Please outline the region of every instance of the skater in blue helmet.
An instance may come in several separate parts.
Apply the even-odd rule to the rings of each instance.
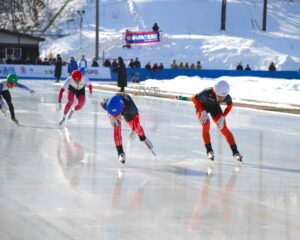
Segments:
[[[122,132],[121,117],[123,116],[125,120],[129,125],[132,131],[129,136],[129,140],[133,140],[135,136],[135,132],[139,136],[140,140],[145,143],[146,146],[152,151],[153,146],[149,139],[145,135],[144,131],[140,123],[138,110],[134,102],[131,97],[127,94],[123,94],[119,93],[119,94],[114,95],[108,99],[103,99],[100,103],[101,107],[106,110],[109,116],[112,125],[114,129],[114,140],[115,144],[118,154],[119,161],[124,164],[126,159],[122,144],[122,137],[121,130]]]

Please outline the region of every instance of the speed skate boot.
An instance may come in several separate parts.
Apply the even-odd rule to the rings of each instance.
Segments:
[[[61,125],[65,122],[66,118],[65,114],[59,122],[59,125]]]
[[[205,145],[207,152],[207,156],[209,160],[214,161],[214,153],[210,142],[209,144],[205,144]]]
[[[236,152],[233,156],[235,157],[233,158],[237,158],[235,159],[239,161],[242,162],[243,156],[238,152],[237,154]]]
[[[74,109],[73,109],[71,110],[70,110],[67,118],[68,120],[71,119],[74,112]]]
[[[233,157],[238,161],[242,163],[243,156],[241,155],[237,149],[236,143],[235,145],[230,146],[233,154]]]
[[[19,121],[15,118],[10,119],[16,124],[19,125]]]
[[[214,153],[215,152],[211,151],[207,153],[207,156],[209,160],[214,161]]]
[[[124,151],[122,154],[121,152],[118,156],[118,160],[123,164],[125,164],[126,158]]]

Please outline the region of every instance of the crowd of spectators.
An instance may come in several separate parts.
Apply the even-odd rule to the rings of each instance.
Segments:
[[[199,70],[202,69],[202,66],[200,61],[197,61],[196,65],[195,63],[190,64],[186,62],[185,64],[182,62],[181,61],[178,65],[177,63],[175,59],[174,59],[170,66],[171,69],[195,69]]]
[[[25,59],[18,58],[14,58],[9,55],[6,59],[0,58],[0,64],[14,64],[37,65],[54,65],[56,69],[60,69],[60,67],[67,65],[68,69],[68,73],[70,73],[76,69],[83,69],[87,68],[88,64],[83,54],[78,64],[73,56],[70,58],[69,62],[64,62],[59,54],[57,54],[56,58],[52,57],[52,53],[49,56],[44,58],[43,60],[39,57],[33,59],[28,54]],[[197,70],[202,69],[202,65],[200,61],[196,61],[198,62],[189,64],[188,62],[180,62],[178,65],[175,59],[174,59],[170,66],[171,69],[195,69]],[[155,63],[151,65],[149,61],[144,68],[150,71],[158,71],[164,69],[163,63]],[[118,62],[117,64],[117,59],[112,59],[106,58],[103,62],[103,67],[109,67],[113,69],[117,68]],[[134,59],[130,59],[127,65],[128,68],[137,68],[137,69],[141,68],[141,63],[137,57]],[[252,70],[248,63],[245,68],[240,61],[236,66],[236,70],[241,71],[248,71]],[[98,67],[100,66],[96,58],[93,58],[90,67]],[[271,62],[268,68],[269,71],[276,71],[277,69],[274,62]],[[156,25],[154,24],[153,28],[156,29]]]

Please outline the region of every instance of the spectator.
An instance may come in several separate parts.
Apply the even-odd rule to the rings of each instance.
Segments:
[[[50,65],[48,58],[44,58],[43,65]]]
[[[133,59],[130,59],[128,66],[130,68],[135,68],[135,65]]]
[[[79,66],[78,66],[83,75],[85,74],[85,69],[88,67],[87,62],[84,55],[82,55],[82,57],[79,63]]]
[[[32,63],[32,61],[30,55],[27,55],[26,60],[25,58],[24,64],[31,65]]]
[[[68,66],[68,72],[71,77],[71,74],[73,71],[78,69],[78,65],[74,57],[72,56],[71,55],[70,61],[70,63],[69,61],[67,68]]]
[[[203,68],[202,67],[200,60],[199,62],[198,60],[195,68],[199,70]]]
[[[37,57],[35,64],[40,65],[44,64],[43,63],[40,57]]]
[[[149,62],[145,65],[145,69],[151,71],[152,68],[150,62]]]
[[[157,23],[154,23],[154,25],[152,27],[153,32],[158,32],[159,31],[159,27]]]
[[[237,65],[236,70],[244,70],[241,62]]]
[[[141,68],[141,64],[139,60],[138,59],[137,57],[134,62],[135,69],[136,68]]]
[[[116,72],[117,71],[117,67],[118,65],[116,59],[113,59],[113,61],[111,65],[112,69],[112,71]]]
[[[184,66],[185,69],[189,69],[190,68],[188,63],[186,62]]]
[[[179,67],[179,69],[184,69],[184,65],[183,62],[180,62]]]
[[[245,69],[246,71],[250,71],[251,69],[249,65],[250,64],[247,64]]]
[[[99,67],[99,65],[96,58],[93,58],[92,64],[91,67]]]
[[[195,64],[193,62],[190,67],[190,69],[195,69]]]
[[[270,64],[268,70],[271,71],[276,71],[276,68],[274,62],[270,62],[272,63]]]
[[[12,63],[13,64],[22,64],[22,61],[20,57],[16,58],[15,58]]]
[[[12,57],[11,59],[11,55],[9,55],[6,60],[6,64],[12,64],[13,62]]]
[[[125,38],[125,43],[123,46],[123,48],[131,48],[131,44],[127,43],[126,40]],[[126,39],[126,36],[131,35],[132,32],[127,29],[126,30],[125,37]]]
[[[121,87],[120,92],[124,92],[125,88],[127,85],[127,74],[126,67],[122,58],[123,57],[118,57],[118,64],[117,68],[118,78],[118,87]]]
[[[156,62],[152,67],[152,71],[154,72],[159,70],[158,65]]]
[[[58,83],[60,80],[62,72],[62,59],[60,55],[61,54],[57,54],[56,60],[55,63],[54,75],[56,79],[56,83]]]
[[[158,67],[158,70],[163,70],[164,68],[164,67],[163,63],[160,63]]]
[[[104,67],[111,67],[111,63],[109,59],[105,59],[105,60],[103,64]],[[117,63],[116,64],[117,66]]]
[[[171,69],[175,69],[179,67],[178,66],[175,59],[174,59],[171,65],[170,66]]]

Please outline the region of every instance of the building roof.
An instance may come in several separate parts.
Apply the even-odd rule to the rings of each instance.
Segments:
[[[45,41],[45,38],[41,38],[41,37],[34,36],[27,34],[14,31],[12,31],[4,29],[0,29],[0,33],[4,33],[9,34],[20,37],[28,38],[39,41]]]

